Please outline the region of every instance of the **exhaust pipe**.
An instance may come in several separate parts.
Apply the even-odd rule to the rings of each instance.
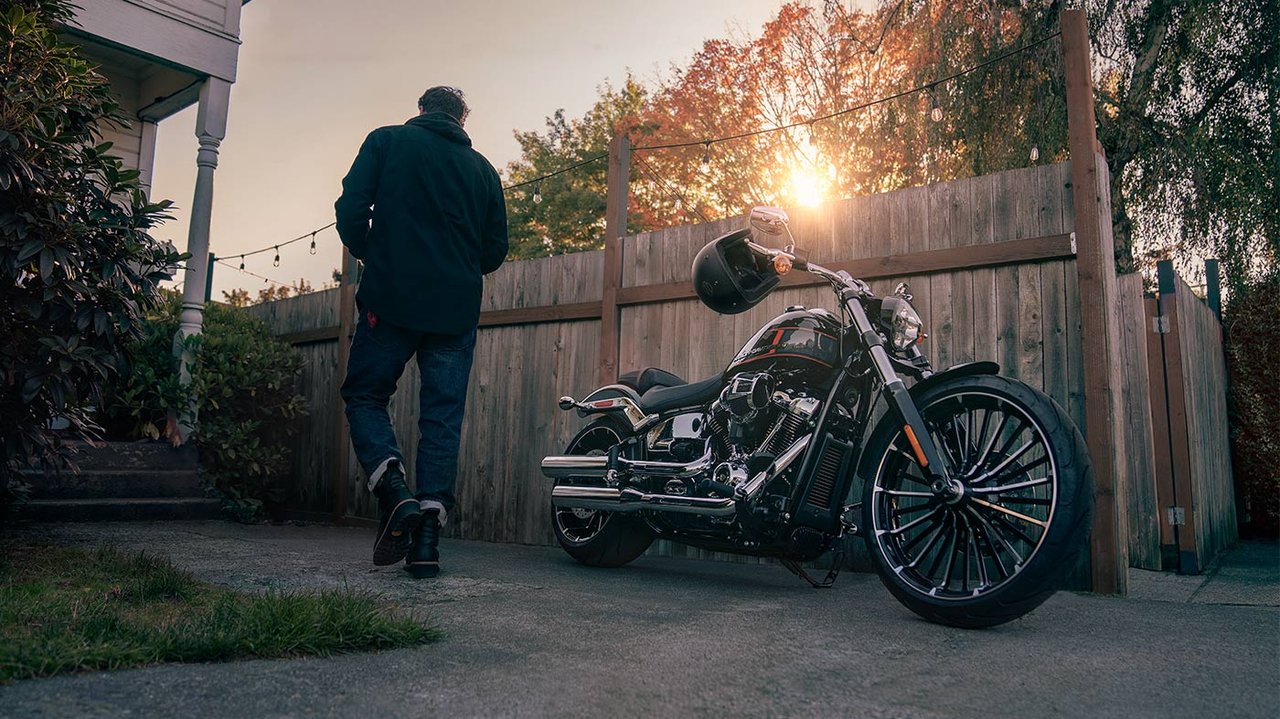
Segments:
[[[735,500],[731,498],[704,498],[675,495],[647,494],[631,488],[620,490],[612,488],[569,486],[558,486],[552,490],[552,504],[561,508],[598,510],[616,513],[632,513],[644,510],[656,510],[719,517],[733,516],[736,512]]]
[[[542,461],[541,468],[544,475],[549,478],[558,479],[573,477],[586,477],[601,478],[605,476],[608,470],[608,456],[554,455],[545,457]],[[618,458],[618,470],[632,474],[665,478],[686,478],[696,476],[710,470],[713,460],[709,451],[699,459],[685,464],[680,463],[634,460]]]
[[[737,500],[751,501],[768,480],[783,473],[808,447],[812,435],[805,435],[797,440],[774,460],[772,466],[738,487],[737,498],[709,498],[647,493],[631,488],[620,489],[609,487],[561,485],[552,489],[552,504],[559,508],[597,510],[618,513],[633,513],[645,510],[653,510],[716,517],[731,517],[737,512]],[[604,477],[608,469],[608,458],[600,456],[548,456],[542,462],[542,472],[550,478],[584,477]],[[627,460],[619,457],[619,468],[634,473],[643,473],[653,477],[682,478],[698,475],[710,469],[713,459],[708,451],[702,458],[687,464]]]

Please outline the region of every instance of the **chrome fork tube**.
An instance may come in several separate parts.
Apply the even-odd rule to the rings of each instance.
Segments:
[[[940,481],[950,487],[950,483],[941,454],[905,385],[890,361],[884,340],[874,328],[862,304],[857,298],[842,294],[842,299],[853,318],[854,326],[860,335],[883,386],[883,395],[888,403],[890,411],[898,416],[909,436],[915,435],[910,448],[924,472],[935,482]]]

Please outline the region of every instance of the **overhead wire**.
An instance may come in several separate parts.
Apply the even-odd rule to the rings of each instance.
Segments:
[[[1059,30],[951,74],[909,89],[833,112],[786,124],[718,137],[679,142],[636,146],[631,149],[634,153],[701,146],[705,148],[703,164],[708,162],[712,145],[805,126],[811,127],[816,123],[867,109],[921,92],[929,93],[932,98],[936,87],[988,67],[1059,37],[1063,33]],[[570,172],[608,157],[605,151],[533,178],[503,186],[503,192],[531,185],[537,185],[546,180]],[[336,222],[332,222],[283,242],[270,244],[258,249],[229,256],[242,259],[273,250],[277,252],[275,265],[279,265],[279,249],[310,238],[314,255],[314,239],[317,233],[336,226]],[[663,185],[705,222],[706,218],[695,208],[689,205],[682,195],[637,155],[633,154],[634,159],[651,178]],[[242,272],[271,282],[275,281],[226,262],[226,258],[220,257],[216,259]],[[877,50],[898,8],[894,7],[877,43]],[[282,286],[293,287],[285,283],[277,283]]]
[[[687,209],[694,214],[705,223],[709,221],[707,217],[684,197],[675,186],[664,178],[657,174],[656,170],[649,163],[639,156],[635,156],[637,166],[653,180],[667,190],[668,194],[675,198],[681,205],[683,209]]]
[[[297,292],[303,292],[299,286],[276,280],[271,278],[237,266],[228,262],[228,258],[216,257],[213,259],[217,263],[221,263],[244,274],[260,279],[277,286],[290,288]]]
[[[932,80],[922,85],[824,115],[817,116],[787,124],[715,138],[655,145],[632,147],[633,152],[649,151],[711,145],[809,125],[856,112],[921,92],[931,92],[936,86],[947,83],[968,74],[985,68],[1035,47],[1061,35],[1060,30],[944,77]]]

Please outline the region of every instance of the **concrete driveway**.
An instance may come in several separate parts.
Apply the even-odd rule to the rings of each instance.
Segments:
[[[1134,586],[1145,599],[1112,599],[1061,592],[1027,618],[987,631],[964,631],[927,624],[899,606],[873,575],[845,573],[833,590],[812,590],[777,566],[644,558],[619,571],[581,568],[557,549],[444,541],[445,574],[434,581],[414,582],[397,569],[374,570],[369,563],[372,531],[348,528],[247,526],[206,523],[49,525],[24,530],[24,534],[64,543],[162,551],[203,579],[244,588],[349,586],[376,590],[397,604],[422,611],[447,631],[445,641],[419,648],[320,660],[253,661],[211,665],[176,665],[21,682],[0,689],[0,716],[353,716],[361,718],[427,716],[774,716],[925,717],[975,716],[1280,717],[1280,608],[1206,602],[1243,598],[1255,605],[1280,604],[1280,559],[1272,543],[1241,554],[1259,570],[1243,573],[1244,593],[1212,586],[1213,578],[1137,577]]]

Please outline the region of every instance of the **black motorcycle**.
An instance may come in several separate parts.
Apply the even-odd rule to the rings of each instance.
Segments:
[[[994,362],[974,362],[935,372],[918,346],[926,338],[906,284],[878,299],[865,282],[807,261],[795,251],[784,211],[756,207],[750,225],[768,235],[788,235],[787,249],[775,250],[752,243],[750,227],[708,242],[693,262],[694,289],[705,304],[722,315],[743,312],[763,300],[789,271],[804,271],[830,282],[841,314],[793,306],[758,330],[721,374],[692,384],[657,368],[631,373],[579,400],[562,397],[559,406],[595,418],[572,439],[563,456],[545,457],[541,471],[556,482],[552,494],[555,535],[566,552],[588,566],[617,567],[632,561],[658,537],[710,550],[773,557],[816,586],[830,586],[843,560],[837,556],[824,580],[812,579],[800,564],[820,558],[846,534],[862,535],[881,580],[904,605],[930,621],[961,627],[989,627],[1023,616],[1045,600],[1089,533],[1092,497],[1092,467],[1083,438],[1059,404],[1023,382],[1000,376]],[[864,443],[881,397],[887,405]],[[861,481],[860,501],[852,501],[855,478]]]

